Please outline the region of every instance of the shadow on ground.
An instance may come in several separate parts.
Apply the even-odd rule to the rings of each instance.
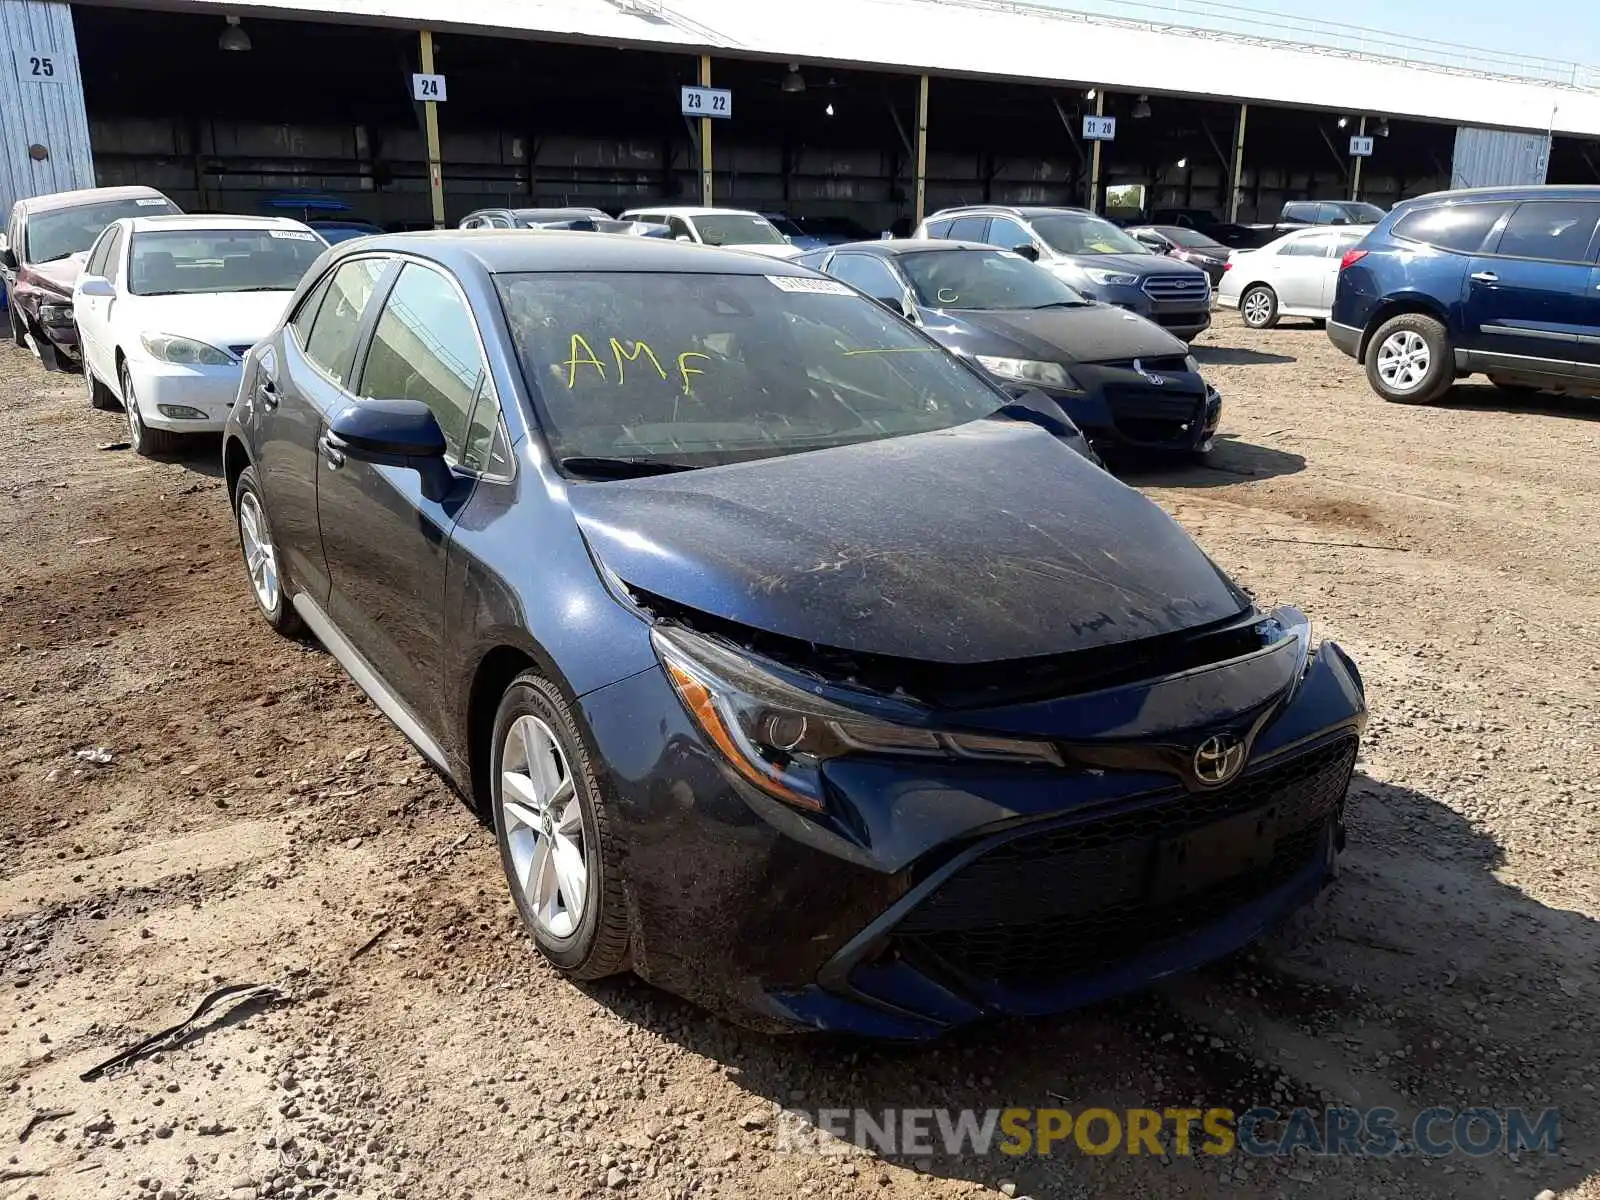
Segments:
[[[1467,411],[1498,412],[1568,418],[1600,422],[1600,396],[1583,396],[1561,395],[1545,392],[1509,392],[1486,382],[1475,380],[1458,384],[1430,406]]]
[[[1246,481],[1294,474],[1306,469],[1306,459],[1299,454],[1241,440],[1234,434],[1222,434],[1217,437],[1213,450],[1203,459],[1180,459],[1167,456],[1124,454],[1108,459],[1108,463],[1115,474],[1125,482],[1138,486],[1187,487],[1202,488],[1234,485]]]
[[[744,1032],[633,979],[598,985],[594,995],[620,1015],[715,1061],[761,1102],[814,1114],[818,1109],[921,1109],[1207,1107],[1386,1105],[1398,1109],[1402,1131],[1428,1106],[1560,1109],[1565,1139],[1560,1156],[1525,1151],[1519,1164],[1498,1151],[1481,1159],[1455,1154],[1445,1164],[1420,1156],[1356,1161],[1084,1155],[1069,1143],[1054,1156],[945,1153],[935,1125],[933,1154],[894,1160],[930,1175],[994,1188],[1007,1180],[1038,1199],[1106,1194],[1159,1194],[1180,1187],[1190,1196],[1341,1196],[1370,1194],[1515,1195],[1577,1185],[1594,1155],[1594,1098],[1581,1091],[1591,1035],[1572,1029],[1576,988],[1593,993],[1592,964],[1600,961],[1600,927],[1580,914],[1547,907],[1495,877],[1504,856],[1495,840],[1432,796],[1356,774],[1348,804],[1349,843],[1335,887],[1251,950],[1124,1000],[1050,1019],[1003,1022],[962,1030],[933,1045],[882,1044],[824,1036],[776,1038]],[[844,1170],[850,1161],[871,1178],[882,1153],[818,1160],[819,1171]],[[776,1147],[794,1123],[773,1117],[766,1128]]]
[[[1294,356],[1260,351],[1246,348],[1212,345],[1192,345],[1191,351],[1199,364],[1203,367],[1210,365],[1281,365],[1299,362]]]

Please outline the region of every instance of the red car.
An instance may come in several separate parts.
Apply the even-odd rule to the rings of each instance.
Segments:
[[[18,346],[31,346],[48,369],[74,369],[80,360],[72,299],[73,288],[90,247],[108,225],[122,217],[176,214],[183,211],[162,193],[148,187],[130,186],[69,191],[20,200],[13,206],[0,245],[0,269],[4,274],[8,293],[11,335]]]

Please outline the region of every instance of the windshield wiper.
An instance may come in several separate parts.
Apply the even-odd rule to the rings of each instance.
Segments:
[[[1035,306],[1031,310],[1036,311],[1053,308],[1068,308],[1087,307],[1091,306],[1090,302],[1079,300],[1059,300]]]
[[[560,467],[573,475],[600,480],[638,478],[695,470],[693,465],[647,458],[589,456],[576,456],[560,459]]]

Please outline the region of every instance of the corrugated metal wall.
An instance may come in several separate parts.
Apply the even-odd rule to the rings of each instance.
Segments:
[[[79,64],[70,5],[52,0],[0,0],[0,222],[15,199],[94,185],[94,172]],[[43,158],[29,155],[33,146],[43,147]]]
[[[1550,151],[1550,138],[1547,134],[1496,130],[1463,126],[1456,131],[1451,188],[1494,186],[1541,185],[1545,183]]]

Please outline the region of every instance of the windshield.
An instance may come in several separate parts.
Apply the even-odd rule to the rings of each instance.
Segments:
[[[794,221],[784,217],[778,216],[769,218],[768,219],[775,229],[787,237],[804,236],[803,232]]]
[[[110,223],[121,218],[180,213],[179,209],[164,197],[146,197],[102,202],[33,214],[27,218],[24,261],[36,264],[59,260],[87,250]]]
[[[1162,227],[1157,231],[1170,241],[1186,248],[1199,249],[1226,249],[1223,245],[1214,239],[1195,230],[1183,227]]]
[[[310,231],[266,229],[143,232],[133,235],[128,288],[135,295],[170,295],[202,293],[269,291],[292,291],[326,244]]]
[[[1061,214],[1033,218],[1031,222],[1036,233],[1053,249],[1059,253],[1073,255],[1122,254],[1148,254],[1149,250],[1120,228],[1106,220],[1086,214]]]
[[[787,244],[786,239],[766,218],[752,214],[710,214],[697,216],[692,219],[704,243],[715,246],[738,246],[742,245]]]
[[[1339,206],[1349,217],[1353,224],[1375,224],[1381,222],[1386,214],[1384,210],[1375,205],[1362,202],[1348,202]]]
[[[1085,305],[1089,302],[1048,271],[1012,252],[953,250],[902,254],[898,260],[922,306],[971,310],[1018,310]]]
[[[655,273],[544,273],[500,276],[496,281],[519,361],[556,460],[587,458],[702,466],[774,456],[948,428],[995,413],[1007,399],[904,321],[836,281],[805,277]]]

